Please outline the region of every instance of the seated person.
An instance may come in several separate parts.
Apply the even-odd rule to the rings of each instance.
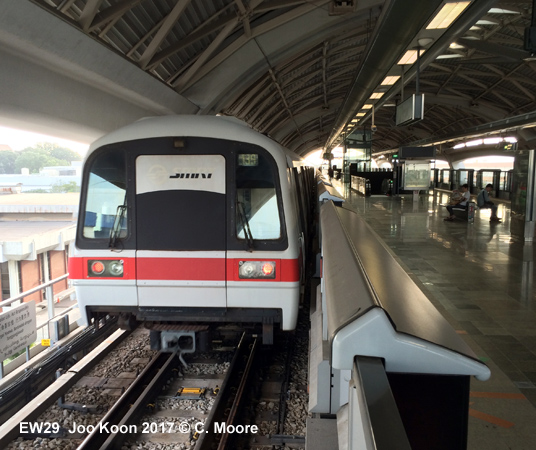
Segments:
[[[493,184],[487,184],[485,188],[478,194],[477,200],[477,204],[480,209],[484,209],[491,208],[491,213],[490,222],[499,222],[502,220],[497,217],[497,207],[494,203],[490,201],[489,193],[493,188]]]
[[[443,220],[450,221],[454,221],[455,216],[452,208],[463,209],[467,208],[467,205],[470,200],[470,194],[468,190],[469,188],[468,184],[464,184],[461,188],[461,193],[462,195],[458,198],[457,203],[449,205],[446,207],[450,215]]]

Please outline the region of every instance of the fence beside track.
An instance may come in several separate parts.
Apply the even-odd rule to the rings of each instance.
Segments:
[[[55,402],[71,388],[99,361],[107,354],[116,347],[123,338],[127,336],[131,332],[123,330],[118,330],[108,339],[102,343],[89,353],[86,357],[69,369],[66,373],[61,376],[51,385],[22,408],[2,425],[0,427],[0,448],[6,448],[9,443],[18,437],[21,423],[35,421],[49,406]]]

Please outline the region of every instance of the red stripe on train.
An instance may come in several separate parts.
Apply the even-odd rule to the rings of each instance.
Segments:
[[[154,258],[143,258],[138,258],[137,267],[138,279],[143,280],[184,280],[225,281],[225,258]]]
[[[233,258],[229,259],[219,258],[152,258],[148,257],[138,258],[137,263],[135,258],[121,258],[124,265],[124,276],[111,278],[89,276],[87,260],[116,260],[120,258],[77,257],[70,257],[69,262],[69,279],[116,279],[131,280],[137,278],[141,280],[208,281],[235,281],[296,282],[300,280],[299,259],[270,259],[276,262],[276,279],[266,280],[247,280],[239,279],[238,274],[239,261],[257,261],[261,259]],[[269,257],[262,260],[270,260]]]

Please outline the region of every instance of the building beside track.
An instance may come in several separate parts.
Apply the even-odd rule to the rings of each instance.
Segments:
[[[69,247],[75,238],[75,221],[78,209],[78,194],[22,194],[13,195],[0,195],[0,280],[1,300],[7,299],[67,273]],[[46,300],[44,291],[39,291],[26,297],[24,301],[34,300],[38,303]],[[54,296],[68,289],[67,279],[54,285]]]

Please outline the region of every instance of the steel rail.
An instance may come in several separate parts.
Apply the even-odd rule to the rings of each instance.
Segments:
[[[250,352],[247,356],[245,367],[235,396],[226,422],[226,431],[229,425],[233,425],[238,413],[240,405],[249,376],[253,363],[258,345],[258,341],[256,338],[249,346]],[[227,431],[221,435],[221,439],[218,445],[218,450],[224,450],[229,439],[229,434]]]
[[[215,424],[219,422],[224,422],[227,428],[235,418],[252,363],[252,356],[255,352],[257,347],[257,340],[252,340],[244,333],[241,338],[217,397],[213,406],[205,423],[204,432],[200,434],[198,441],[196,445],[196,450],[207,450],[215,448],[224,448],[227,438],[225,434],[215,432]],[[242,376],[237,376],[238,372],[243,372]],[[228,405],[232,402],[231,406]]]
[[[116,425],[118,430],[127,425],[135,425],[143,413],[143,409],[149,399],[156,397],[162,386],[161,381],[169,376],[170,372],[178,363],[177,353],[160,353],[156,355],[135,380],[84,440],[77,450],[98,450],[121,448],[123,441],[130,435],[122,432],[107,432]]]
[[[69,369],[69,371],[60,377],[51,385],[24,407],[16,414],[0,426],[0,448],[7,448],[8,444],[19,436],[19,427],[21,422],[29,422],[34,421],[50,406],[60,397],[66,393],[71,388],[91,369],[107,354],[119,344],[130,332],[123,330],[118,330],[113,334],[111,338],[106,340],[89,353],[86,357]]]

